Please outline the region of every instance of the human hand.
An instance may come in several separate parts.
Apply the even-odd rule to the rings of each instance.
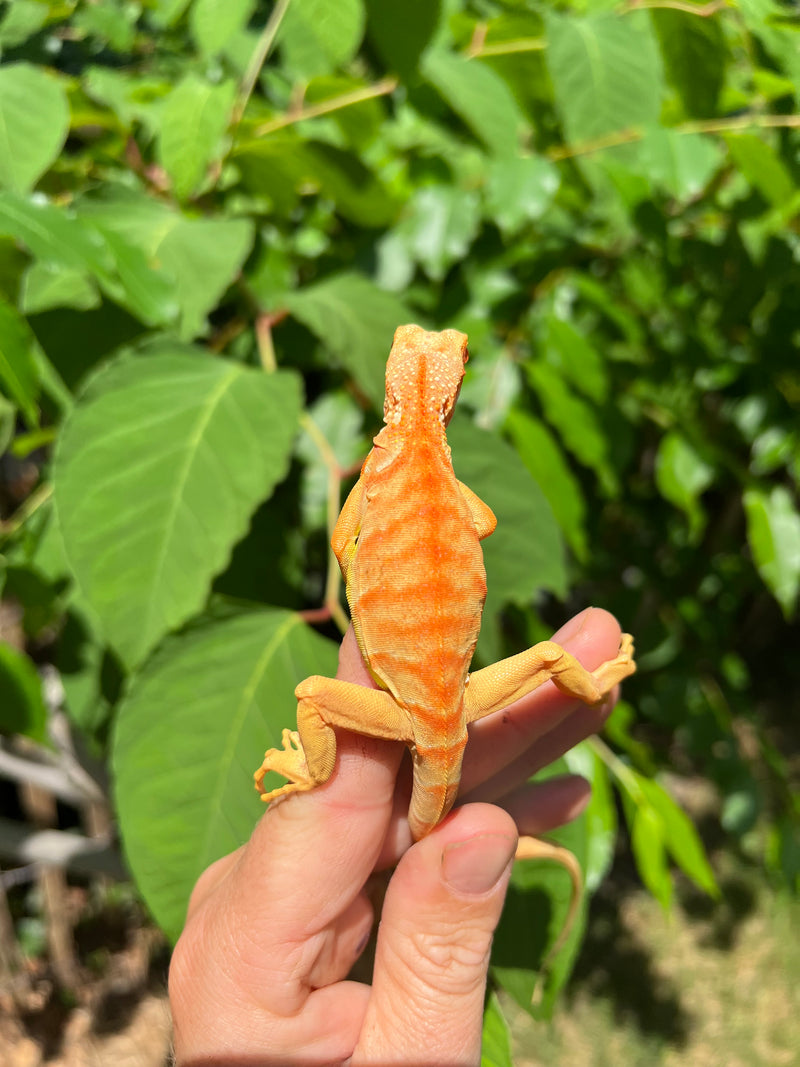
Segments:
[[[277,804],[261,819],[247,845],[211,866],[199,879],[191,900],[185,930],[176,947],[169,979],[178,1067],[317,1067],[403,1064],[430,1067],[463,1067],[479,1063],[482,1010],[491,939],[501,911],[518,832],[543,833],[576,816],[588,800],[588,784],[572,776],[524,787],[527,777],[600,727],[608,707],[588,708],[565,697],[551,683],[471,728],[462,777],[465,799],[503,804],[469,803],[458,808],[426,838],[412,845],[406,819],[409,783],[396,784],[401,746],[337,730],[337,771],[327,784]],[[608,613],[588,608],[554,637],[591,670],[614,655],[619,644],[619,627]],[[369,875],[399,859],[384,900],[372,986],[345,980],[372,927],[372,909],[364,889]],[[338,677],[371,685],[350,630],[343,643]]]

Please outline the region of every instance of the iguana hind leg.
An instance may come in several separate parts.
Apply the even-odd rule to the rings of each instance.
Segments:
[[[552,641],[544,641],[517,655],[498,662],[471,674],[465,692],[465,709],[468,722],[473,722],[505,707],[536,689],[551,679],[561,692],[590,704],[598,704],[617,683],[634,672],[636,668],[633,659],[633,641],[631,635],[623,634],[618,655],[592,672],[588,671],[576,658]]]
[[[564,868],[571,881],[571,895],[567,913],[560,931],[541,963],[540,971],[543,975],[563,947],[573,928],[583,893],[583,878],[581,868],[575,856],[567,849],[544,840],[526,836],[519,839],[515,856],[516,860],[530,859],[554,862]],[[535,1002],[540,983],[537,983],[537,988],[534,993]]]
[[[294,693],[298,701],[297,716],[297,731],[283,730],[281,749],[274,748],[267,751],[261,765],[254,775],[255,787],[266,803],[291,793],[307,791],[327,781],[333,772],[336,759],[336,739],[333,727],[337,726],[373,737],[410,742],[411,727],[407,716],[387,692],[320,676],[311,676],[299,684]],[[263,779],[268,771],[274,771],[289,779],[286,784],[269,792],[264,791]]]

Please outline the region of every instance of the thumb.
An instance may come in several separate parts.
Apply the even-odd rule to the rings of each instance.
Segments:
[[[359,1044],[352,1059],[352,1066],[372,1063],[458,1067],[479,1063],[484,996],[492,937],[501,913],[517,840],[516,827],[508,814],[492,805],[471,804],[458,809],[439,827],[405,853],[392,878],[384,904],[377,946],[372,992]]]

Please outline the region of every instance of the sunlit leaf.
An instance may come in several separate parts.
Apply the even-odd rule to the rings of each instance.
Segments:
[[[246,842],[264,808],[253,787],[253,774],[267,748],[280,744],[281,729],[295,724],[294,688],[303,678],[316,673],[331,676],[336,672],[337,650],[335,644],[311,631],[296,614],[275,610],[221,610],[171,640],[134,678],[117,715],[112,754],[115,791],[128,862],[152,914],[173,941],[180,934],[190,893],[198,876],[212,862]]]
[[[553,83],[556,106],[561,116],[569,143],[587,141],[607,134],[657,122],[661,106],[662,76],[660,56],[648,17],[645,13],[623,14],[602,13],[581,18],[546,10],[545,21],[548,45],[546,59]]]
[[[307,78],[328,73],[349,62],[360,44],[366,22],[362,0],[338,0],[333,4],[326,0],[294,0],[288,7],[280,28],[278,41],[290,67],[299,74]]]
[[[747,521],[747,535],[754,562],[763,580],[780,604],[787,618],[793,614],[800,589],[800,516],[789,492],[781,485],[767,491],[754,487],[744,492],[744,503]]]
[[[31,189],[58,155],[65,141],[69,127],[69,109],[65,92],[58,80],[40,68],[24,63],[10,63],[0,67],[0,186],[21,192]]]
[[[101,621],[106,638],[129,667],[139,663],[166,632],[176,628],[203,608],[213,577],[223,569],[257,506],[285,474],[298,416],[300,397],[297,379],[290,373],[267,375],[236,363],[197,355],[165,354],[126,359],[102,370],[64,424],[56,455],[54,475],[56,512],[70,566],[85,597]]]
[[[233,35],[245,25],[255,6],[255,0],[193,0],[190,16],[190,24],[193,36],[202,53],[206,55],[213,55],[223,50]]]
[[[219,142],[227,126],[235,93],[235,85],[230,81],[212,85],[190,72],[175,88],[166,101],[161,115],[160,150],[161,161],[172,180],[177,198],[184,199],[190,195],[204,176],[209,163],[214,159]]]

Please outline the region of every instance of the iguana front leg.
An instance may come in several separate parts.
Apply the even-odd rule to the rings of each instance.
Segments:
[[[336,759],[336,737],[333,727],[340,727],[373,737],[409,743],[412,739],[412,728],[408,717],[387,692],[321,676],[311,676],[299,684],[295,691],[297,701],[297,731],[284,730],[282,737],[283,749],[268,749],[260,768],[254,774],[255,787],[266,803],[289,793],[307,791],[327,781],[333,772]],[[267,771],[274,771],[289,779],[288,783],[269,792],[264,792],[263,779]]]

